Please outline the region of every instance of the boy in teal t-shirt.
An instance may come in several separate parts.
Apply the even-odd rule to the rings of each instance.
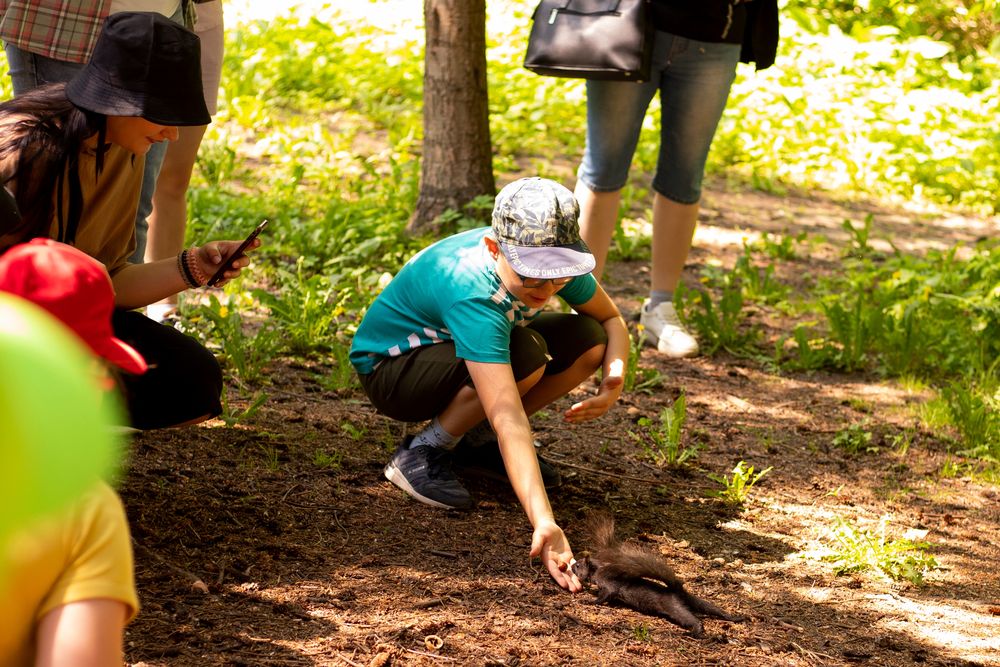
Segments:
[[[473,501],[451,468],[457,453],[467,461],[501,459],[503,467],[534,528],[531,555],[541,557],[555,581],[574,592],[582,587],[568,567],[573,553],[549,506],[544,481],[554,482],[559,475],[535,454],[527,416],[569,393],[599,368],[604,368],[599,394],[571,406],[563,416],[568,423],[598,418],[616,402],[621,392],[630,338],[619,311],[591,274],[595,259],[578,235],[579,206],[570,191],[553,181],[528,177],[509,184],[497,195],[491,227],[460,233],[433,244],[411,258],[369,308],[355,336],[349,356],[374,407],[391,418],[409,422],[432,420],[424,430],[403,440],[384,471],[387,478],[417,500],[436,507],[465,510]],[[494,450],[471,449],[461,438],[486,419],[496,435]],[[541,312],[555,293],[574,309],[574,313]]]

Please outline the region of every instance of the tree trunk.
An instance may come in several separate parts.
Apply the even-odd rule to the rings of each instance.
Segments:
[[[423,106],[423,142],[420,191],[415,210],[406,229],[413,234],[435,231],[435,220],[448,209],[459,211],[476,196],[496,194],[492,168],[492,150],[489,130],[485,43],[485,0],[424,0],[425,60]]]

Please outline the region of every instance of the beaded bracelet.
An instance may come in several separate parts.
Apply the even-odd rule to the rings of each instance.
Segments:
[[[195,280],[188,267],[188,250],[183,250],[177,257],[178,270],[183,281],[188,288],[196,288],[200,286]]]
[[[193,247],[187,250],[186,261],[186,266],[193,280],[196,282],[196,286],[204,286],[208,283],[209,277],[205,275],[201,269],[196,256],[197,247]]]

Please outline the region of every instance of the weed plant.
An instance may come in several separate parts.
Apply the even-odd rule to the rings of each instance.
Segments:
[[[240,313],[241,307],[236,305],[236,300],[232,299],[223,305],[213,293],[209,298],[208,304],[199,306],[195,312],[197,316],[212,325],[206,330],[199,329],[199,333],[210,338],[220,346],[220,355],[223,362],[235,375],[240,382],[246,385],[253,385],[258,383],[265,377],[265,366],[275,358],[279,345],[279,336],[275,330],[263,324],[255,334],[250,334]]]
[[[744,461],[740,461],[733,468],[730,475],[721,475],[709,474],[708,477],[722,486],[722,489],[710,490],[707,495],[722,499],[727,505],[743,505],[747,500],[751,490],[756,483],[774,468],[770,467],[755,473],[753,465],[747,465]]]
[[[921,585],[926,572],[938,566],[936,559],[927,552],[931,547],[930,543],[902,538],[895,539],[888,536],[888,518],[883,517],[876,532],[859,529],[839,517],[829,531],[830,542],[829,553],[822,557],[824,561],[833,562],[837,575],[869,571],[880,573],[895,581],[905,580],[915,585]]]
[[[947,405],[951,422],[955,425],[961,434],[964,447],[964,454],[989,458],[1000,463],[1000,381],[994,377],[982,384],[970,386],[963,381],[953,382],[942,391],[942,396]]]
[[[357,376],[349,360],[349,345],[338,340],[331,343],[331,347],[328,353],[329,368],[328,372],[314,376],[319,385],[327,390],[336,392],[357,386]]]
[[[940,408],[929,404],[924,412],[928,425],[953,426],[963,441],[964,450],[977,456],[996,459],[1000,445],[996,445],[1000,420],[997,371],[1000,366],[1000,257],[995,242],[984,242],[966,252],[967,259],[958,259],[958,248],[929,252],[923,258],[896,253],[885,255],[860,249],[870,247],[868,234],[857,227],[848,272],[819,281],[817,289],[818,319],[798,323],[792,333],[777,340],[773,363],[788,369],[875,370],[886,376],[920,382],[941,392]]]
[[[787,261],[795,260],[798,256],[797,246],[807,241],[809,235],[805,232],[793,235],[787,231],[781,235],[772,235],[768,232],[762,232],[759,239],[755,242],[745,243],[745,247],[750,251],[764,254],[772,259]]]
[[[623,390],[627,393],[638,392],[651,393],[662,385],[664,376],[655,369],[643,367],[639,365],[645,337],[643,324],[638,324],[635,335],[631,336],[629,347],[629,354],[623,379]]]
[[[777,304],[787,298],[788,288],[775,279],[775,264],[768,264],[762,267],[754,264],[751,248],[745,242],[744,247],[744,253],[738,258],[732,271],[733,277],[739,280],[744,298],[749,301],[766,304]]]
[[[681,443],[686,416],[686,397],[683,391],[672,404],[663,408],[660,413],[659,419],[655,422],[647,417],[640,418],[637,423],[641,430],[629,432],[629,436],[641,446],[644,457],[659,466],[681,466],[697,457],[700,447],[696,444],[684,447]]]
[[[312,462],[315,466],[322,469],[335,470],[340,470],[343,463],[343,455],[341,451],[335,450],[328,452],[321,449],[315,449]]]
[[[253,417],[259,409],[269,398],[268,394],[262,391],[257,393],[248,407],[241,410],[234,410],[230,404],[228,392],[224,391],[222,395],[222,405],[223,409],[219,418],[227,427],[231,428],[238,424],[245,422]]]
[[[709,290],[691,291],[681,282],[674,294],[674,301],[678,314],[684,322],[694,328],[704,353],[710,355],[722,348],[736,355],[752,356],[756,354],[754,343],[759,337],[759,331],[747,323],[747,314],[743,308],[744,302],[742,282],[737,275],[729,273],[722,279],[721,294],[716,302]]]
[[[268,311],[271,323],[282,330],[281,342],[284,349],[293,354],[301,355],[310,352],[330,349],[334,343],[336,331],[335,324],[338,317],[343,314],[343,307],[336,302],[337,291],[335,283],[324,275],[307,273],[304,268],[305,258],[300,256],[296,262],[296,269],[294,273],[278,269],[276,274],[277,290],[256,289],[251,292]]]
[[[632,628],[632,635],[635,640],[639,642],[646,643],[652,642],[653,638],[651,630],[649,626],[645,624],[640,624]]]
[[[833,440],[832,444],[851,455],[857,455],[863,453],[878,453],[879,447],[873,443],[874,435],[871,431],[867,430],[863,424],[853,424],[838,431]]]

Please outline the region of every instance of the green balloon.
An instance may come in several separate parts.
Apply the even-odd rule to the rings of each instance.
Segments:
[[[113,470],[120,460],[122,444],[110,425],[122,423],[117,406],[99,385],[99,363],[97,359],[77,336],[47,312],[28,301],[7,293],[0,293],[0,544],[6,535],[26,525],[33,519],[62,508]]]

